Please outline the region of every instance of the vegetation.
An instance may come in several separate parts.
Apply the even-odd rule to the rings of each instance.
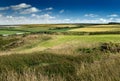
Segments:
[[[9,31],[30,32],[25,34],[19,35],[1,36],[0,39],[0,81],[119,81],[120,79],[120,38],[119,31],[114,31],[102,32],[104,31],[96,32],[97,31],[91,32],[76,32],[70,30],[89,28],[95,29],[101,27],[100,29],[104,29],[104,26],[106,30],[107,29],[113,30],[113,27],[120,29],[118,24],[112,25],[84,25],[85,24],[79,25],[72,24],[66,25],[52,25],[48,24],[50,25],[23,25],[22,27],[12,28],[1,28],[0,32],[1,31]]]
[[[113,54],[112,55],[110,51],[106,52],[103,52],[98,49],[94,50],[93,50],[90,52],[89,53],[87,48],[85,53],[85,51],[81,51],[85,54],[82,54],[79,50],[78,53],[74,53],[74,55],[57,55],[52,53],[46,52],[36,52],[29,54],[16,55],[16,54],[11,55],[7,56],[1,56],[0,59],[0,75],[2,76],[0,79],[2,81],[9,81],[9,77],[10,78],[13,80],[19,80],[26,79],[26,75],[29,81],[29,79],[30,75],[33,80],[34,81],[37,79],[37,80],[41,80],[40,76],[41,77],[42,75],[42,80],[44,80],[44,78],[49,77],[48,80],[54,79],[59,76],[61,81],[83,81],[91,81],[101,80],[105,81],[110,79],[111,81],[115,80],[119,80],[119,64],[120,62],[119,57],[119,53],[113,52]],[[10,77],[10,72],[12,72],[12,77]],[[68,49],[66,52],[69,51]],[[25,78],[22,78],[23,76]],[[19,78],[20,76],[21,78]],[[90,48],[89,49],[90,51]]]
[[[76,31],[79,32],[77,31],[82,32],[109,32],[120,31],[120,29],[119,25],[94,25],[96,26],[91,26],[87,27],[74,29],[70,30],[71,31]]]
[[[89,24],[57,24],[51,25],[53,24],[44,25],[44,24],[42,25],[23,25],[19,27],[9,27],[3,28],[5,27],[0,28],[0,33],[1,31],[0,35],[8,34],[9,35],[14,34],[14,35],[18,33],[24,34],[25,33],[30,33],[34,34],[32,33],[36,34],[34,33],[50,34],[63,34],[72,35],[70,34],[75,35],[82,35],[86,34],[86,33],[90,35],[93,34],[91,35],[95,34],[93,35],[100,34],[112,34],[110,33],[115,34],[120,34],[120,29],[119,24],[111,25],[97,25],[93,24],[95,25]]]

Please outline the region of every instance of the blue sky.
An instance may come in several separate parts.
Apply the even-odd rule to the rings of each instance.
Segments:
[[[120,20],[120,0],[0,0],[0,24],[29,24],[54,23],[100,23],[115,22],[119,22]]]

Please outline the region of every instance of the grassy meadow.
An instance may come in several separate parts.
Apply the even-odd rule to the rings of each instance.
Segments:
[[[39,25],[37,24],[35,25],[20,25],[20,27],[1,27],[0,30],[0,81],[120,81],[120,25],[118,24],[113,25],[107,24],[103,25],[87,24],[47,24],[48,25],[43,24]],[[7,36],[4,35],[7,34]]]

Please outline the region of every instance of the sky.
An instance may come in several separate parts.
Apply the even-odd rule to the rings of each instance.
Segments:
[[[120,0],[0,0],[0,25],[17,24],[39,24],[60,23],[102,23],[115,22],[119,22],[120,20]]]

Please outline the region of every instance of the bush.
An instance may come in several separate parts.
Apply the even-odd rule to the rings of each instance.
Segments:
[[[8,37],[3,38],[5,37],[0,37],[0,50],[5,50],[9,48],[8,45],[12,46],[13,44],[19,40],[19,38],[11,37],[8,38]]]
[[[100,47],[100,49],[101,51],[114,53],[120,52],[120,43],[115,43],[109,42],[111,43],[102,43]]]

